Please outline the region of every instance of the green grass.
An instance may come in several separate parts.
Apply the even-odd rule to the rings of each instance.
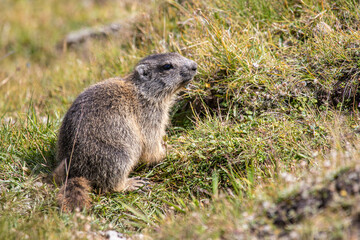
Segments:
[[[135,238],[164,239],[235,239],[238,235],[247,238],[277,238],[281,236],[297,236],[301,239],[323,238],[330,239],[348,239],[358,234],[358,195],[335,189],[339,172],[359,171],[359,102],[360,48],[359,32],[360,10],[357,3],[351,0],[321,1],[237,1],[233,0],[191,1],[77,1],[73,2],[16,0],[4,1],[0,13],[0,132],[0,239],[42,239],[97,238],[102,230],[114,229]],[[175,51],[196,61],[199,66],[198,75],[173,108],[171,125],[168,129],[168,154],[162,163],[152,166],[138,165],[133,175],[149,178],[153,183],[151,191],[100,195],[92,194],[93,206],[83,213],[61,214],[55,200],[58,188],[45,180],[54,167],[56,139],[62,116],[75,98],[85,87],[110,77],[127,75],[139,59],[151,53]],[[93,39],[75,48],[61,49],[62,42],[67,33],[80,28],[107,24],[121,21],[127,26],[122,34],[103,39]],[[324,187],[334,195],[321,210],[311,205],[312,215],[294,211],[294,219],[300,219],[280,227],[275,221],[288,207],[297,206],[297,197],[305,192],[304,199],[317,199]]]

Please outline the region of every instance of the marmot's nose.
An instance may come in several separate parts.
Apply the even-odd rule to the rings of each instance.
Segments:
[[[194,71],[194,73],[197,69],[197,63],[193,61],[191,61],[191,63],[187,66],[189,70]]]

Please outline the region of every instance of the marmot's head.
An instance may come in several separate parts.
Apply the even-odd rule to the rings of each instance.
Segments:
[[[163,54],[156,54],[148,56],[140,61],[135,68],[133,77],[132,79],[142,94],[147,98],[155,100],[155,99],[159,99],[172,95],[187,84],[193,78],[196,73],[197,65],[194,61],[188,59],[176,53],[167,53]]]

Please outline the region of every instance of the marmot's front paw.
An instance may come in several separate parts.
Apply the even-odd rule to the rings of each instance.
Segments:
[[[138,190],[147,191],[151,189],[151,183],[145,178],[135,177],[133,178],[129,178],[126,180],[125,187],[123,191],[133,191]]]
[[[167,147],[168,147],[166,142],[163,140],[162,141],[160,144],[160,156],[161,160],[165,158],[167,154]]]

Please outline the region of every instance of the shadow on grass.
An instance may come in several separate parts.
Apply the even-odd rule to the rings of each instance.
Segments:
[[[31,169],[31,174],[33,174],[37,175],[42,173],[47,174],[52,172],[52,171],[56,166],[56,139],[54,138],[52,139],[47,139],[48,142],[41,146],[36,145],[36,147],[27,149],[27,152],[25,152],[24,160],[29,168]]]

